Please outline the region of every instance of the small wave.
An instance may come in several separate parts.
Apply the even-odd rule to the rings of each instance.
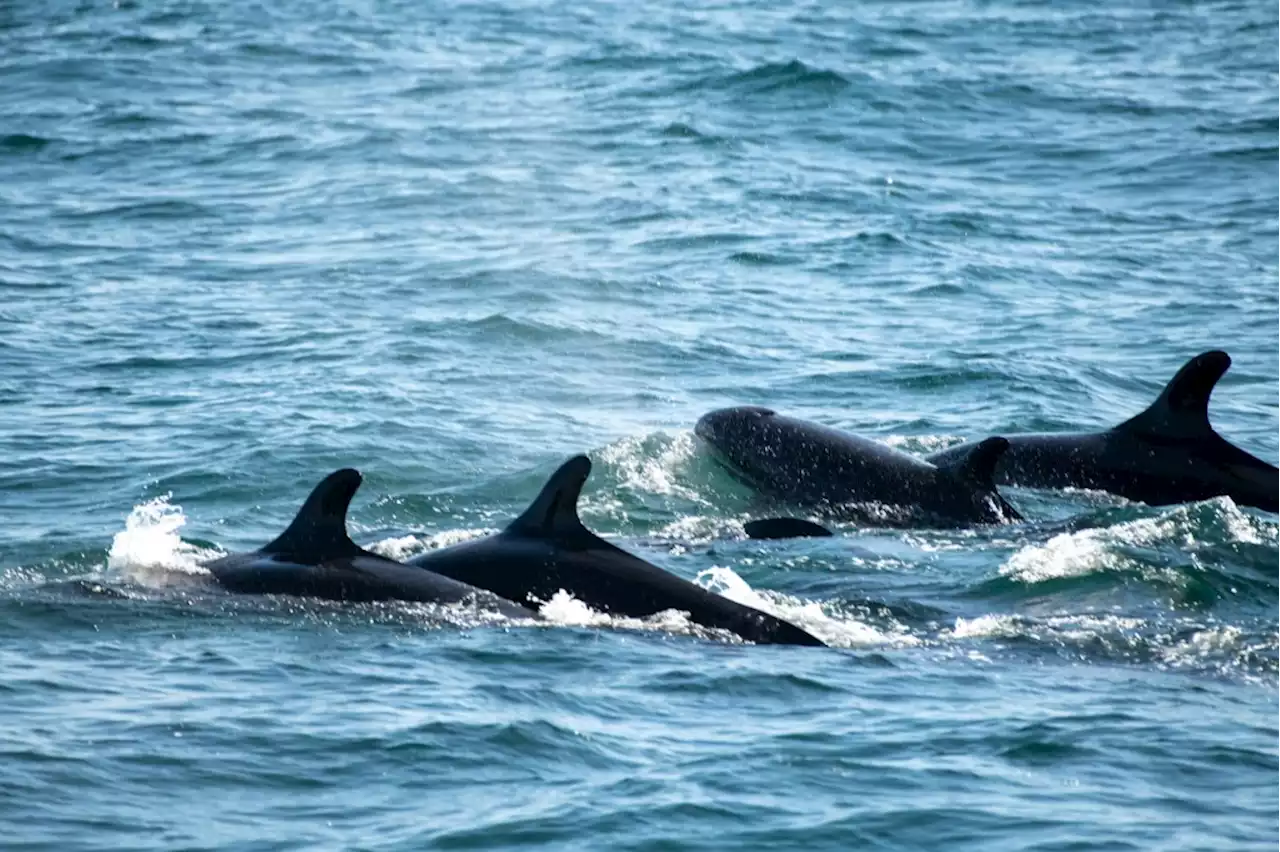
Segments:
[[[707,137],[690,125],[680,122],[673,122],[662,129],[661,135],[670,138],[702,139]]]
[[[961,436],[932,436],[928,435],[916,436],[892,435],[877,439],[893,448],[917,454],[930,454],[964,442]]]
[[[746,518],[738,519],[696,515],[692,515],[679,518],[656,530],[654,534],[656,538],[689,544],[694,543],[704,543],[723,538],[741,538],[745,536],[744,525]]]
[[[753,588],[730,568],[717,566],[700,573],[694,580],[700,585],[740,604],[760,610],[801,627],[830,645],[838,647],[891,646],[907,646],[919,644],[919,640],[902,628],[887,632],[847,616],[838,617],[825,611],[821,602],[802,599],[771,591],[763,593]]]
[[[784,63],[767,63],[732,75],[724,80],[728,85],[760,93],[797,89],[810,89],[824,91],[838,91],[850,85],[850,81],[845,77],[831,70],[813,67],[794,59]]]
[[[1227,497],[1179,507],[1158,516],[1127,521],[1107,527],[1060,533],[1042,544],[1027,545],[1015,553],[999,570],[1000,575],[1029,584],[1064,578],[1078,577],[1100,572],[1130,570],[1153,579],[1163,569],[1146,559],[1138,559],[1123,551],[1135,548],[1150,549],[1162,545],[1175,545],[1182,554],[1189,554],[1220,545],[1258,545],[1275,541],[1275,530],[1259,520],[1245,514]]]
[[[0,152],[24,153],[38,151],[48,146],[52,140],[41,137],[21,133],[0,135]]]
[[[686,465],[695,455],[696,447],[692,431],[682,431],[671,437],[662,433],[646,436],[629,436],[603,448],[598,455],[601,462],[610,466],[622,487],[632,490],[676,497],[701,503],[702,499],[695,491],[680,483],[680,475]]]
[[[209,208],[197,203],[175,199],[130,202],[63,214],[68,219],[91,219],[100,218],[134,220],[180,220],[209,217],[215,215]]]
[[[715,567],[700,573],[694,581],[703,587],[736,602],[762,611],[803,628],[832,646],[849,648],[872,646],[906,646],[918,644],[918,640],[903,629],[883,631],[848,616],[828,614],[818,601],[806,601],[774,592],[760,593],[729,568]],[[611,615],[597,611],[562,588],[549,599],[540,603],[539,614],[551,624],[561,626],[592,627],[668,633],[740,643],[742,638],[726,630],[708,628],[691,621],[687,612],[668,610],[643,618]]]
[[[797,260],[791,256],[755,251],[742,251],[729,255],[729,261],[747,266],[783,266],[796,264]]]
[[[1121,614],[1060,614],[1044,617],[1003,613],[995,613],[968,618],[956,617],[953,628],[941,630],[937,637],[940,642],[992,642],[1006,648],[1021,646],[1050,649],[1073,660],[1153,665],[1160,668],[1249,677],[1272,676],[1277,672],[1278,641],[1273,626],[1254,630],[1195,618],[1145,618]]]
[[[539,613],[548,623],[558,626],[583,627],[595,627],[639,631],[650,631],[715,639],[728,642],[742,643],[742,638],[728,631],[706,628],[691,621],[685,612],[674,610],[666,610],[644,618],[611,615],[595,610],[562,588],[548,600],[540,604]]]
[[[428,551],[439,549],[494,534],[499,530],[484,528],[469,529],[448,530],[425,536],[410,534],[405,536],[388,538],[372,543],[366,547],[370,551],[396,561],[404,561]]]
[[[204,575],[208,573],[200,564],[225,554],[219,550],[202,548],[182,540],[177,531],[187,523],[181,506],[169,504],[169,494],[134,507],[126,520],[125,529],[115,534],[107,559],[107,568],[128,580],[149,586],[166,586],[185,577]]]
[[[972,618],[957,617],[953,628],[949,634],[951,638],[960,639],[1006,637],[1018,636],[1021,632],[1021,621],[1017,616],[1007,615],[985,615]]]

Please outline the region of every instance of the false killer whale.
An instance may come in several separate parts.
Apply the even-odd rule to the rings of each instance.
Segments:
[[[695,434],[712,447],[718,460],[747,485],[792,505],[811,508],[831,516],[899,526],[917,525],[948,526],[1021,520],[1020,514],[997,493],[992,477],[997,460],[1008,444],[1002,437],[990,437],[955,462],[936,465],[871,440],[752,405],[713,410],[696,421]]]
[[[358,471],[343,468],[327,476],[313,490],[291,524],[278,538],[256,551],[230,554],[203,564],[222,586],[232,592],[252,594],[282,594],[350,601],[400,600],[447,604],[465,603],[478,609],[495,611],[510,618],[536,618],[534,612],[489,592],[419,568],[409,566],[361,549],[348,536],[345,524],[347,509],[363,478]]]
[[[1003,484],[1045,488],[1075,487],[1102,490],[1155,506],[1200,500],[1226,495],[1238,504],[1276,512],[1279,481],[1276,467],[1229,443],[1211,428],[1208,417],[1209,398],[1216,384],[1232,364],[1228,353],[1214,350],[1193,357],[1178,371],[1149,409],[1109,430],[1095,433],[1010,435],[1009,449],[998,458],[996,481]],[[957,463],[978,445],[968,443],[927,456],[935,464]]]
[[[579,454],[566,462],[553,474],[528,509],[497,535],[422,554],[407,563],[488,590],[507,599],[523,602],[547,601],[562,589],[597,611],[640,618],[668,610],[685,611],[693,622],[707,627],[725,629],[756,643],[820,646],[826,644],[800,628],[761,611],[727,599],[645,561],[600,538],[583,526],[576,506],[592,465],[587,457]]]

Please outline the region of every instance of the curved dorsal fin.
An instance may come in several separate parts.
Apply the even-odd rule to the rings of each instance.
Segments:
[[[360,552],[360,548],[348,537],[345,524],[348,507],[363,479],[358,471],[348,468],[338,470],[330,474],[315,487],[287,529],[277,538],[260,550],[265,553],[280,553],[302,558],[309,557],[316,561]]]
[[[995,490],[995,470],[1001,456],[1009,447],[1009,440],[1003,437],[995,436],[981,441],[968,452],[939,466],[957,476],[984,489]]]
[[[591,470],[591,462],[586,455],[577,455],[565,462],[549,479],[538,496],[523,514],[508,525],[507,531],[538,536],[579,532],[586,530],[577,513],[577,503],[586,480]]]
[[[1217,383],[1230,367],[1232,359],[1225,351],[1212,350],[1193,357],[1178,371],[1152,405],[1136,416],[1114,428],[1176,437],[1201,435],[1214,432],[1208,420],[1208,407],[1210,396]]]

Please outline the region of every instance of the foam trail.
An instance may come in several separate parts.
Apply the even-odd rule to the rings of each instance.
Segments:
[[[223,555],[221,551],[201,548],[183,541],[177,532],[186,524],[186,518],[180,506],[170,504],[166,495],[135,506],[126,520],[124,530],[115,534],[107,559],[107,568],[130,580],[146,585],[166,585],[181,576],[207,575],[200,563]]]
[[[698,573],[695,581],[706,588],[738,603],[755,608],[801,627],[832,646],[851,647],[874,645],[892,645],[901,646],[918,644],[919,640],[905,632],[885,632],[850,617],[836,618],[826,613],[819,602],[807,601],[773,592],[766,597],[754,589],[730,568],[717,566]]]
[[[600,627],[635,630],[656,630],[664,632],[691,635],[699,635],[707,631],[692,622],[685,613],[673,610],[666,610],[642,619],[623,616],[613,616],[595,610],[562,588],[548,600],[541,604],[539,612],[549,623],[561,626]]]

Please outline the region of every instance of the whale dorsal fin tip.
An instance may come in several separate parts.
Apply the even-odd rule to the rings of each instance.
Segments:
[[[351,501],[362,482],[362,475],[355,469],[345,468],[333,472],[316,485],[291,523],[282,534],[260,550],[265,553],[275,553],[324,558],[349,555],[360,550],[346,532],[346,516]]]
[[[1009,440],[1000,436],[993,436],[983,440],[966,453],[943,466],[956,475],[985,489],[995,490],[995,478],[996,468],[1001,456],[1009,447]]]
[[[590,459],[584,455],[577,455],[564,462],[548,479],[542,490],[526,510],[507,527],[508,531],[537,536],[547,536],[555,534],[575,533],[586,530],[578,515],[577,505],[592,465]]]
[[[1184,364],[1166,386],[1156,400],[1144,411],[1119,425],[1114,429],[1177,437],[1191,437],[1215,434],[1208,417],[1208,406],[1213,389],[1231,365],[1231,358],[1225,351],[1212,350],[1197,355]]]

